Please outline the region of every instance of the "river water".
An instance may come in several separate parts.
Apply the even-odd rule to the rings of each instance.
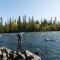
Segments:
[[[23,47],[18,46],[18,41],[17,34],[19,33],[7,33],[1,34],[2,36],[0,38],[0,47],[6,47],[12,50],[24,50],[28,49],[30,51],[36,53],[34,52],[38,51],[40,56],[41,56],[42,60],[60,60],[60,31],[55,31],[51,32],[26,32],[28,33],[23,32],[22,40],[23,41],[22,46]],[[55,41],[45,41],[45,39],[48,39],[46,38],[53,40]]]

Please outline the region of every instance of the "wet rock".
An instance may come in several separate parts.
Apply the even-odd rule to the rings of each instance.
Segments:
[[[25,55],[20,52],[19,51],[19,56],[23,58],[24,59],[26,59]]]
[[[2,51],[0,49],[0,55],[2,55]]]
[[[38,56],[34,54],[27,50],[22,52],[14,51],[9,50],[11,49],[4,48],[0,48],[0,60],[40,60],[42,59]]]

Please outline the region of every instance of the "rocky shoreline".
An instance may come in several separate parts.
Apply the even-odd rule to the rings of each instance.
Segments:
[[[38,56],[34,54],[27,50],[21,52],[15,51],[13,51],[7,48],[1,47],[0,50],[0,60],[41,60],[41,57]]]

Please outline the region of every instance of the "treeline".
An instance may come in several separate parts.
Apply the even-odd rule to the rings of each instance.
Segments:
[[[11,32],[20,32],[20,31],[24,32],[28,32],[41,31],[60,31],[60,23],[55,20],[57,20],[56,16],[54,20],[53,21],[52,16],[50,20],[45,19],[38,21],[40,20],[34,20],[34,17],[27,19],[26,20],[26,16],[23,16],[22,20],[20,16],[16,19],[9,18],[9,21],[7,23],[6,21],[4,25],[3,22],[3,20],[1,16],[0,19],[0,31],[1,33],[8,32],[8,33]]]

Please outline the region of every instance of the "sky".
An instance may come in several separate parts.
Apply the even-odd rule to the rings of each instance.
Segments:
[[[20,14],[21,18],[23,15],[27,15],[25,16],[30,17],[35,16],[33,17],[40,20],[45,18],[50,19],[50,17],[54,17],[52,18],[57,17],[58,21],[60,18],[60,0],[0,0],[0,16],[2,16],[4,21],[6,21],[10,18],[9,17],[17,18]]]

